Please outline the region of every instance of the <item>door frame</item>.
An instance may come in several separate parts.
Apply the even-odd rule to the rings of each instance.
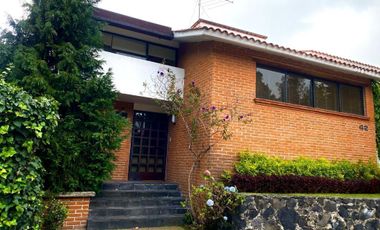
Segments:
[[[151,180],[157,180],[164,181],[166,178],[166,171],[168,150],[169,130],[169,117],[167,114],[147,111],[133,110],[133,119],[131,140],[130,149],[129,163],[128,168],[128,180],[134,181]],[[156,116],[157,119],[162,119],[162,123],[159,123],[159,125],[165,124],[164,129],[158,128],[159,129],[147,128],[141,128],[145,130],[149,130],[148,144],[147,148],[149,153],[146,156],[146,165],[145,172],[139,172],[141,163],[139,162],[136,165],[133,161],[133,157],[136,157],[136,154],[132,154],[135,146],[135,122],[140,120],[135,118],[137,113],[144,113],[150,115]],[[155,173],[147,172],[149,167],[149,157],[151,149],[150,145],[152,137],[151,135],[153,131],[154,129],[157,134],[156,139],[157,137],[156,145],[160,145],[157,143],[160,141],[161,133],[165,133],[165,146],[163,147],[164,151],[162,165],[163,168],[161,173]],[[139,152],[139,161],[141,160],[141,152],[143,147],[142,142],[144,137],[140,137]],[[137,172],[132,172],[132,167],[137,166]],[[157,161],[158,156],[156,151],[155,160]],[[157,166],[156,161],[154,165],[155,170]],[[156,150],[161,147],[156,146]]]

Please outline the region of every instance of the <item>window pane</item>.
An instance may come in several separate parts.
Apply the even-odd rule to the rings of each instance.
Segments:
[[[306,105],[310,106],[310,90],[311,80],[309,79],[300,77],[296,75],[293,74],[288,76],[287,89],[287,102],[295,104]]]
[[[149,44],[148,56],[149,54],[148,60],[155,62],[163,63],[167,65],[175,65],[176,55],[176,51],[173,49],[168,48],[160,46]]]
[[[162,58],[169,60],[173,60],[174,61],[176,57],[175,58],[176,53],[174,49],[172,49],[160,46],[150,44],[149,47],[149,53],[148,51],[149,56],[152,56]]]
[[[337,94],[337,84],[332,82],[324,81],[317,81],[317,79],[314,83],[315,103],[315,107],[320,108],[338,111]]]
[[[138,41],[131,39],[126,38],[114,35],[113,38],[112,48],[115,49],[122,51],[124,51],[140,55],[145,55],[146,49],[146,44],[143,42]]]
[[[102,36],[103,40],[103,44],[108,47],[111,47],[112,41],[112,35],[107,33],[103,33]]]
[[[258,67],[257,70],[256,77],[257,75],[256,87],[257,91],[256,93],[258,98],[262,98],[280,101],[284,101],[284,92],[285,74],[280,72],[270,70]]]
[[[342,84],[341,86],[340,84],[340,90],[341,110],[343,112],[352,113],[362,115],[364,114],[362,99],[362,91],[360,87],[351,86]]]

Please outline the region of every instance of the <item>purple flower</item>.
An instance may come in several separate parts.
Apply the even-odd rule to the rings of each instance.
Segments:
[[[228,114],[224,116],[223,120],[226,121],[230,119],[228,118],[230,118]]]
[[[195,81],[192,81],[191,83],[192,87],[195,87]]]
[[[216,106],[212,106],[209,108],[213,111],[215,111],[217,109]]]

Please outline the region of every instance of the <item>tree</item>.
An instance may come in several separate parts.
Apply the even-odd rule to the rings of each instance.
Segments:
[[[97,190],[102,182],[109,177],[113,167],[114,152],[119,146],[122,139],[121,132],[126,126],[126,120],[114,112],[113,103],[116,98],[117,94],[112,84],[110,72],[104,73],[102,69],[102,62],[98,56],[98,52],[102,45],[100,29],[101,25],[92,17],[93,7],[99,0],[33,0],[31,4],[25,6],[28,13],[27,19],[11,22],[13,30],[5,34],[1,40],[3,44],[0,48],[12,46],[11,50],[3,51],[11,55],[6,62],[14,64],[14,68],[7,79],[21,86],[33,96],[50,95],[59,102],[59,109],[60,121],[48,147],[39,153],[46,171],[45,180],[47,188],[54,192],[81,190]]]
[[[194,81],[189,84],[184,92],[178,88],[178,80],[170,68],[159,70],[157,76],[153,77],[151,84],[144,83],[146,90],[157,98],[156,102],[165,113],[176,116],[185,126],[189,152],[192,156],[193,160],[187,178],[189,204],[192,205],[191,197],[193,173],[200,164],[203,158],[210,153],[213,147],[222,140],[229,140],[233,133],[229,128],[231,122],[235,120],[245,123],[251,122],[250,114],[238,114],[237,103],[235,103],[230,106],[224,106],[208,105],[204,100],[203,94]],[[190,207],[193,215],[194,216],[193,207]],[[209,140],[204,142],[204,139]]]
[[[39,213],[41,208],[41,202],[43,194],[43,183],[41,175],[43,169],[40,158],[37,155],[42,146],[46,145],[49,140],[52,131],[57,124],[58,116],[57,112],[58,108],[56,101],[43,97],[34,98],[20,88],[5,82],[1,73],[0,76],[0,229],[39,229],[40,223]]]

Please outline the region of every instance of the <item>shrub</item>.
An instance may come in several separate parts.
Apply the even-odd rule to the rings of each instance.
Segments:
[[[42,144],[48,142],[51,131],[57,124],[57,103],[44,97],[38,98],[34,98],[19,88],[5,82],[0,74],[0,229],[39,229],[40,223],[40,218],[38,214],[40,211],[43,192],[42,188],[43,186],[41,175],[43,168],[40,160],[36,155]]]
[[[248,175],[236,174],[231,178],[231,183],[235,184],[240,191],[245,192],[274,193],[380,193],[380,179],[364,180],[343,180],[320,177],[301,176],[289,175],[278,176],[274,175],[268,176],[264,175],[260,176],[254,176]]]
[[[237,188],[234,186],[226,186],[221,182],[216,181],[210,174],[206,169],[207,175],[205,175],[206,184],[197,187],[193,187],[193,190],[191,199],[193,210],[193,214],[192,218],[186,218],[193,221],[192,228],[197,229],[203,229],[207,230],[216,229],[228,229],[232,228],[231,221],[231,217],[235,210],[243,201],[243,197],[237,193]]]
[[[374,163],[365,163],[363,162],[353,163],[346,161],[330,161],[323,159],[318,159],[300,158],[293,160],[286,160],[275,157],[271,157],[260,154],[253,154],[247,151],[240,152],[240,161],[235,166],[236,173],[254,176],[261,175],[275,175],[279,176],[288,175],[311,176],[324,177],[343,180],[346,179],[362,179],[367,180],[376,179],[380,179],[380,168]]]
[[[52,195],[48,196],[44,202],[44,206],[42,214],[42,229],[45,230],[57,230],[62,228],[65,219],[66,219],[68,211],[65,205],[60,201],[51,196]]]

